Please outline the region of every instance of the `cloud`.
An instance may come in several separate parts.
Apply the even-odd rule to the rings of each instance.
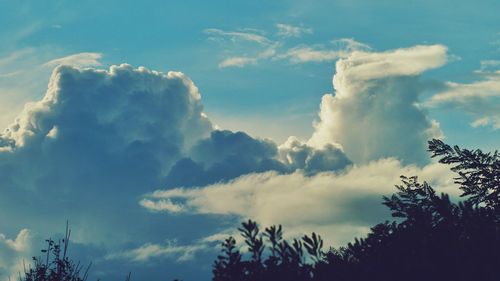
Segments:
[[[326,47],[322,45],[310,46],[304,45],[295,47],[288,49],[285,53],[278,56],[281,59],[288,59],[292,63],[324,62],[337,60],[341,58],[345,58],[355,51],[367,51],[371,49],[368,45],[357,41],[351,38],[342,38],[331,41],[332,46]]]
[[[226,59],[225,59],[219,64],[219,68],[232,67],[243,67],[250,64],[256,64],[257,62],[257,58],[247,57],[230,57]]]
[[[289,59],[293,63],[318,62],[330,61],[334,61],[342,57],[348,56],[346,52],[341,50],[324,50],[316,49],[309,47],[304,46],[302,47],[295,47],[287,50],[285,54],[281,55],[280,58],[285,59]]]
[[[272,171],[283,173],[291,173],[297,170],[301,170],[308,174],[314,174],[324,171],[340,170],[350,165],[350,161],[339,147],[330,146],[320,149],[315,149],[296,139],[292,138],[286,143],[278,147],[275,143],[269,140],[253,138],[243,132],[219,131],[213,131],[210,137],[199,141],[187,154],[188,156],[178,161],[171,169],[165,181],[166,187],[193,186],[201,186],[218,182],[231,180],[245,174]],[[179,208],[178,204],[170,204],[171,209]],[[162,203],[169,204],[167,201]]]
[[[433,108],[446,108],[467,113],[475,119],[471,124],[472,127],[486,126],[491,125],[493,129],[500,129],[500,75],[492,75],[485,80],[479,81],[467,84],[454,83],[448,82],[444,90],[432,96],[429,100],[425,101],[424,105]]]
[[[39,101],[28,103],[12,124],[0,134],[0,221],[9,221],[10,232],[24,224],[42,236],[49,235],[69,217],[72,222],[75,241],[83,245],[80,249],[98,254],[123,252],[123,245],[138,244],[138,251],[153,258],[190,249],[163,245],[158,240],[172,239],[185,234],[181,224],[196,225],[205,218],[194,219],[184,222],[165,222],[163,218],[144,211],[143,207],[182,214],[185,210],[174,202],[165,201],[152,205],[145,201],[139,206],[136,199],[158,187],[201,186],[211,183],[226,182],[246,174],[270,171],[288,174],[300,169],[311,175],[322,171],[341,169],[350,164],[340,148],[332,146],[316,150],[299,141],[281,147],[269,140],[254,138],[245,133],[216,130],[204,112],[199,90],[187,76],[179,72],[163,73],[124,64],[107,69],[79,68],[72,66],[59,66],[54,69],[45,96]],[[104,245],[105,249],[97,252],[86,249],[95,244]],[[202,234],[195,232],[181,243],[190,243]],[[107,260],[96,264],[96,268],[105,267]],[[218,225],[213,225],[202,231],[209,231]]]
[[[178,205],[183,213],[215,215],[237,215],[241,220],[249,218],[256,220],[263,225],[283,224],[287,233],[298,235],[315,230],[322,234],[330,245],[340,245],[352,239],[352,235],[364,235],[372,225],[390,217],[388,211],[381,203],[381,196],[391,194],[395,191],[394,185],[400,182],[399,175],[419,175],[422,180],[426,180],[440,191],[448,192],[454,190],[453,177],[447,166],[439,164],[431,164],[422,168],[414,166],[403,166],[397,159],[390,158],[376,161],[363,165],[353,167],[342,172],[328,172],[307,176],[300,172],[283,175],[272,172],[246,175],[229,182],[216,184],[198,188],[179,188],[167,190],[159,190],[146,195],[142,200],[144,207],[158,211],[171,212],[171,208],[161,208],[165,201]]]
[[[354,50],[337,62],[337,73],[334,79],[335,96],[326,95],[323,99],[314,135],[308,142],[291,137],[281,146],[270,140],[255,138],[244,132],[217,130],[205,113],[197,86],[181,72],[163,73],[127,65],[112,66],[108,69],[79,68],[72,66],[59,66],[53,71],[46,94],[41,100],[27,104],[19,116],[0,136],[0,221],[10,221],[8,233],[20,228],[20,223],[46,236],[68,218],[73,221],[74,238],[83,248],[98,245],[106,248],[95,254],[108,259],[97,259],[96,270],[100,272],[116,262],[115,274],[121,274],[124,266],[121,261],[149,264],[156,259],[193,260],[198,264],[207,265],[207,260],[197,260],[221,235],[221,229],[234,226],[234,220],[250,217],[266,225],[280,223],[288,227],[290,235],[301,234],[305,231],[319,231],[334,244],[365,233],[372,224],[387,216],[387,212],[380,204],[380,195],[392,192],[400,174],[420,174],[441,186],[446,186],[444,170],[433,164],[420,168],[407,164],[425,158],[425,141],[432,131],[439,131],[437,123],[427,119],[425,112],[414,104],[425,83],[418,78],[421,72],[439,65],[446,52],[445,47],[425,46],[385,52],[359,51],[353,41],[346,40],[343,44]],[[278,45],[267,45],[256,57],[274,59],[278,54]],[[173,214],[166,220],[163,213]]]
[[[289,167],[291,171],[299,170],[303,171],[306,175],[313,175],[320,172],[329,171],[339,171],[350,166],[352,163],[343,152],[341,147],[335,144],[329,144],[320,149],[313,148],[306,143],[294,137],[290,137],[286,142],[279,147],[279,150],[281,161]]]
[[[0,136],[0,221],[9,221],[9,228],[19,228],[19,222],[48,235],[68,218],[75,221],[74,228],[81,229],[81,243],[107,238],[114,231],[122,232],[121,241],[131,239],[127,233],[141,228],[141,224],[154,223],[145,221],[144,216],[135,212],[138,208],[135,198],[162,184],[170,169],[198,141],[208,136],[213,129],[210,121],[203,112],[199,91],[192,81],[180,72],[161,73],[143,68],[133,68],[129,65],[111,66],[109,70],[81,69],[68,66],[60,66],[54,70],[45,97],[39,101],[28,104],[18,117]],[[110,226],[106,221],[114,221]]]
[[[275,24],[278,29],[278,36],[285,37],[300,37],[304,34],[312,34],[313,32],[314,31],[310,28],[306,28],[301,26],[294,26],[281,23]]]
[[[488,73],[499,71],[500,65],[500,60],[484,60],[480,61],[480,69],[474,72],[481,74],[490,74]]]
[[[223,38],[228,38],[233,41],[237,41],[240,40],[254,42],[259,44],[266,45],[272,43],[269,39],[264,36],[261,35],[253,32],[245,32],[225,31],[220,29],[210,28],[203,31],[207,34],[213,36],[212,38],[216,39],[218,37],[214,37],[216,36],[225,37]]]
[[[67,56],[60,58],[54,59],[44,64],[44,66],[51,67],[55,67],[61,65],[66,65],[78,67],[93,66],[101,66],[100,60],[104,54],[99,53],[83,52],[85,53],[80,53]]]
[[[396,157],[405,163],[413,163],[424,164],[428,162],[428,156],[426,152],[426,141],[441,134],[436,122],[429,120],[424,110],[416,106],[419,96],[428,86],[420,79],[419,75],[426,70],[442,66],[446,61],[446,47],[439,45],[430,45],[380,52],[352,52],[347,58],[338,60],[336,64],[336,73],[333,79],[335,95],[328,94],[323,96],[320,108],[319,120],[315,125],[315,131],[308,144],[316,148],[329,144],[340,144],[347,156],[355,163],[359,164],[386,157]]]
[[[343,38],[339,39],[333,40],[332,41],[331,43],[339,48],[342,48],[348,51],[368,51],[372,49],[369,45],[357,41],[353,38]]]
[[[23,261],[29,261],[31,257],[29,256],[31,245],[31,235],[28,229],[22,229],[17,235],[15,239],[8,239],[5,235],[0,233],[0,279],[5,280],[12,278],[13,279],[17,278],[18,273],[24,272]]]
[[[206,250],[208,246],[206,244],[202,243],[191,245],[177,245],[177,241],[166,241],[166,244],[156,244],[148,243],[136,248],[116,253],[108,254],[104,259],[111,260],[123,260],[123,259],[138,263],[146,263],[152,259],[165,258],[170,258],[174,259],[178,262],[184,262],[193,259],[194,255],[198,252]]]
[[[330,46],[316,45],[311,46],[302,44],[297,46],[291,47],[286,46],[286,39],[293,37],[297,38],[304,34],[312,34],[312,29],[308,28],[293,26],[281,23],[276,24],[278,31],[276,38],[262,36],[262,31],[252,29],[238,32],[230,31],[224,31],[220,29],[206,29],[205,33],[209,35],[209,40],[221,41],[227,38],[234,42],[245,42],[258,43],[257,46],[239,46],[231,52],[238,54],[227,56],[218,64],[219,68],[236,67],[241,68],[250,65],[255,65],[262,61],[269,60],[287,60],[292,63],[296,64],[301,63],[334,61],[338,59],[347,57],[351,52],[358,51],[365,51],[370,50],[369,46],[363,43],[357,41],[352,38],[344,38],[332,40]]]
[[[230,57],[225,59],[219,64],[219,68],[234,67],[239,67],[241,68],[248,65],[254,65],[258,63],[260,61],[264,59],[268,59],[274,57],[276,53],[276,49],[278,46],[278,44],[274,44],[265,49],[254,56],[252,57],[244,56],[240,56]]]

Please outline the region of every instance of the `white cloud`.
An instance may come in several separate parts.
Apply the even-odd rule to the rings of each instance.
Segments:
[[[278,36],[287,37],[300,37],[304,34],[312,34],[313,32],[314,31],[310,28],[306,28],[301,26],[294,26],[286,24],[280,23],[279,22],[276,26],[278,29]]]
[[[228,38],[233,41],[241,40],[253,42],[260,44],[265,45],[272,43],[269,39],[262,35],[252,32],[242,32],[230,31],[226,31],[219,29],[211,28],[209,29],[205,29],[205,33],[212,36],[219,36]],[[211,37],[215,39],[217,37]]]
[[[67,56],[60,58],[54,59],[44,64],[45,66],[50,67],[55,67],[61,65],[66,65],[78,67],[93,66],[101,66],[100,59],[104,56],[100,53],[84,52],[85,53],[80,53]]]
[[[498,71],[498,70],[500,67],[500,60],[483,60],[481,61],[480,62],[480,69],[475,72],[480,73],[488,73],[492,71]]]
[[[223,60],[219,65],[220,68],[231,67],[243,67],[249,64],[256,64],[257,62],[257,58],[247,57],[230,57],[228,58]]]
[[[140,201],[140,205],[143,207],[152,211],[167,211],[171,213],[179,213],[184,211],[183,206],[178,204],[174,204],[171,200],[165,199],[167,200],[160,200],[156,202],[152,202],[152,201],[144,199]]]
[[[153,259],[162,258],[169,258],[174,259],[179,262],[184,262],[192,259],[196,253],[207,249],[208,245],[204,243],[202,243],[191,245],[177,245],[177,241],[166,241],[166,244],[157,244],[147,243],[137,248],[120,252],[109,254],[106,257],[107,260],[119,260],[124,259],[139,263],[145,263]]]
[[[342,39],[337,39],[332,41],[331,43],[339,48],[344,49],[348,51],[366,51],[371,50],[371,47],[368,45],[357,41],[352,38],[340,38]]]
[[[418,75],[426,70],[440,66],[446,62],[446,47],[439,45],[432,45],[400,49],[383,52],[353,52],[346,58],[336,62],[336,73],[333,79],[335,95],[324,95],[320,106],[319,121],[315,125],[315,131],[308,143],[312,146],[317,148],[329,144],[340,144],[349,158],[355,163],[364,163],[384,157],[396,157],[406,163],[416,163],[423,164],[429,161],[426,151],[426,141],[436,135],[437,124],[428,119],[425,112],[416,106],[420,94],[426,85],[420,80]]]
[[[289,59],[293,63],[318,62],[330,61],[334,61],[342,57],[345,57],[349,54],[345,51],[341,50],[335,50],[315,49],[311,47],[304,46],[302,47],[295,47],[287,50],[285,54],[281,55],[280,54],[280,58],[285,59]]]
[[[257,64],[260,60],[271,58],[276,55],[276,49],[278,45],[279,44],[274,44],[265,49],[254,56],[253,57],[245,56],[240,56],[230,57],[225,59],[219,64],[219,68],[234,67],[241,67],[239,68],[249,65],[253,65]]]
[[[343,58],[347,58],[352,52],[359,51],[367,51],[371,49],[368,45],[357,41],[351,38],[342,38],[331,41],[332,46],[326,47],[322,45],[308,46],[307,45],[294,47],[289,49],[283,54],[279,55],[278,58],[283,59],[288,59],[292,63],[322,62],[329,61],[334,61]]]
[[[19,273],[24,273],[23,260],[29,262],[31,257],[28,256],[30,252],[31,244],[31,236],[29,230],[23,228],[19,233],[15,239],[8,239],[5,235],[0,233],[0,279],[5,280],[11,279],[16,279]]]
[[[492,75],[485,80],[474,82],[467,84],[453,83],[449,82],[445,90],[438,93],[425,102],[424,105],[431,107],[447,108],[464,112],[472,116],[475,120],[471,123],[471,127],[475,127],[491,125],[493,129],[500,129],[500,75]]]
[[[167,190],[159,190],[145,196],[144,201],[150,202],[142,206],[158,211],[165,200],[182,207],[184,213],[220,215],[235,215],[243,219],[251,218],[266,226],[282,223],[288,233],[298,235],[315,230],[322,234],[330,245],[340,245],[352,239],[353,235],[364,235],[372,225],[388,218],[390,214],[381,203],[383,195],[392,194],[395,190],[394,185],[400,182],[399,175],[419,175],[422,180],[427,180],[440,191],[456,193],[452,175],[447,166],[433,164],[420,168],[413,166],[402,166],[400,162],[394,159],[383,159],[360,166],[356,166],[341,173],[328,172],[309,177],[300,172],[286,175],[279,175],[272,172],[247,175],[225,184],[215,184],[200,188],[179,188]],[[171,212],[170,208],[164,208],[164,212]]]
[[[342,75],[336,75],[337,79],[346,79],[350,81],[359,80],[363,81],[367,80],[384,78],[394,76],[413,76],[418,75],[427,70],[439,67],[446,63],[447,55],[446,57],[447,49],[444,45],[421,45],[413,47],[391,50],[383,52],[354,52],[348,58],[337,63],[337,73],[342,72]]]
[[[287,60],[292,63],[325,62],[334,61],[340,58],[346,58],[351,52],[371,50],[369,46],[357,41],[352,38],[343,38],[330,41],[331,45],[327,47],[320,45],[311,46],[305,45],[283,48],[286,44],[286,39],[292,37],[299,37],[304,34],[312,33],[312,29],[279,23],[276,26],[279,30],[276,38],[267,38],[258,30],[248,29],[244,31],[225,31],[218,29],[206,29],[205,33],[209,35],[209,39],[216,41],[220,41],[227,38],[234,42],[240,41],[245,42],[253,42],[258,43],[258,47],[252,46],[250,49],[252,54],[248,54],[242,50],[235,50],[246,55],[232,55],[225,58],[218,64],[219,68],[234,67],[244,67],[250,65],[255,65],[260,62],[267,59],[276,60]]]

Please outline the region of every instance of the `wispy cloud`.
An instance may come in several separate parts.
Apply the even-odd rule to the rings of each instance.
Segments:
[[[279,30],[275,37],[268,37],[262,36],[263,32],[255,29],[245,29],[242,31],[225,31],[218,29],[206,29],[204,32],[210,35],[209,39],[216,41],[224,40],[227,38],[234,42],[241,41],[258,43],[258,45],[246,46],[239,46],[230,48],[226,47],[225,53],[230,52],[234,54],[228,56],[226,55],[219,64],[219,68],[236,67],[241,68],[250,65],[256,65],[260,62],[267,60],[286,60],[295,64],[301,63],[334,61],[340,58],[344,58],[354,51],[367,51],[372,49],[368,45],[357,41],[352,38],[344,38],[333,40],[327,45],[312,45],[302,44],[294,46],[287,46],[287,39],[292,37],[298,38],[305,34],[311,34],[313,31],[309,28],[279,23],[276,26]]]
[[[252,64],[253,65],[257,64],[260,60],[271,58],[275,56],[276,55],[276,51],[277,45],[271,45],[270,47],[262,51],[253,57],[239,56],[230,57],[225,59],[220,63],[219,64],[219,68],[232,67],[244,67],[244,66]]]
[[[31,249],[32,239],[30,231],[27,229],[22,229],[18,234],[15,239],[11,239],[7,238],[4,234],[0,233],[0,278],[6,280],[15,279],[19,272],[22,272],[24,269],[24,264],[23,260],[28,260]]]
[[[279,22],[276,26],[278,29],[278,36],[285,37],[300,37],[304,34],[312,34],[313,32],[312,28],[308,28],[300,26],[294,26],[286,24],[280,23]]]
[[[233,41],[241,40],[253,42],[260,44],[266,45],[271,43],[271,40],[262,35],[258,34],[254,32],[245,32],[229,31],[225,31],[220,29],[212,28],[208,28],[210,29],[205,29],[205,33],[212,36],[216,36],[210,38],[215,38],[215,39],[222,36],[223,37],[228,38]]]
[[[420,174],[422,179],[427,180],[441,191],[453,190],[452,174],[445,165],[431,164],[422,168],[411,166],[402,166],[400,162],[392,158],[372,162],[366,165],[355,166],[344,173],[323,173],[308,177],[299,172],[286,175],[279,175],[273,172],[246,175],[227,183],[220,183],[199,188],[179,188],[155,192],[146,198],[151,201],[162,200],[171,200],[183,205],[185,214],[235,215],[243,219],[251,218],[267,226],[278,222],[286,228],[288,233],[299,235],[310,231],[317,231],[324,234],[329,245],[339,245],[351,239],[353,234],[364,235],[369,229],[369,225],[378,221],[387,215],[387,210],[380,204],[381,196],[394,192],[393,186],[399,182],[401,174]],[[164,212],[171,212],[167,208]]]
[[[279,58],[284,59],[288,59],[290,62],[295,63],[316,62],[333,61],[338,59],[342,57],[346,57],[348,53],[344,51],[340,50],[335,50],[315,49],[312,47],[305,46],[303,47],[295,47],[287,50],[285,54],[280,55]]]
[[[83,52],[55,59],[52,60],[44,64],[44,66],[53,67],[60,65],[67,65],[79,67],[90,66],[98,66],[102,65],[100,61],[104,54],[100,53],[88,52]]]
[[[500,74],[500,60],[483,60],[481,61],[480,62],[480,67],[479,69],[475,71],[475,73],[480,74],[487,75],[496,74]]]
[[[424,105],[435,108],[440,107],[465,112],[475,119],[471,122],[471,127],[479,127],[491,125],[492,129],[500,129],[500,74],[490,74],[486,80],[465,84],[448,82],[445,90],[431,97]]]
[[[165,244],[159,244],[147,243],[137,248],[114,253],[107,255],[104,259],[113,260],[125,259],[133,262],[144,263],[156,258],[167,258],[174,259],[179,262],[187,261],[192,259],[196,253],[207,249],[209,244],[202,242],[191,245],[178,245],[176,241],[167,240]]]
[[[230,57],[225,59],[219,64],[220,69],[221,68],[230,67],[243,67],[249,64],[256,64],[257,62],[257,58],[247,57]]]

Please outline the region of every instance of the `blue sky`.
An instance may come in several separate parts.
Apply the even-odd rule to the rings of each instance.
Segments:
[[[68,217],[74,224],[76,251],[81,258],[95,260],[96,274],[107,280],[121,280],[120,273],[132,271],[140,278],[158,280],[165,277],[208,280],[217,238],[229,233],[240,219],[251,217],[266,223],[289,224],[291,234],[314,230],[327,235],[331,244],[341,244],[387,215],[378,204],[381,195],[389,192],[401,173],[416,173],[450,193],[454,190],[442,167],[428,160],[424,141],[431,137],[444,137],[447,143],[488,150],[500,148],[500,3],[496,1],[190,1],[45,1],[1,1],[0,13],[0,127],[10,129],[0,135],[0,226],[0,250],[12,251],[11,258],[0,256],[0,278],[15,270],[19,259],[30,256],[46,235],[53,235]],[[304,210],[304,218],[273,214],[289,209]],[[287,197],[281,186],[288,184],[298,197]],[[332,211],[330,216],[313,211],[314,205]],[[61,211],[43,201],[51,198],[60,204]],[[326,197],[342,207],[331,209]],[[308,186],[319,189],[311,194],[303,189]],[[333,192],[327,188],[333,182],[339,187]]]

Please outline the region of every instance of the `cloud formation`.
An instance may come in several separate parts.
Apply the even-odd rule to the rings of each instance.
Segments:
[[[205,33],[209,35],[214,39],[219,38],[214,36],[229,38],[229,40],[234,41],[241,40],[253,42],[264,45],[272,43],[270,42],[272,41],[262,35],[258,34],[254,32],[238,31],[225,31],[220,29],[212,28],[208,28],[210,29],[205,29]]]
[[[28,104],[16,120],[0,136],[0,221],[12,221],[11,231],[27,226],[31,229],[51,231],[69,217],[75,221],[75,238],[80,244],[103,243],[110,248],[99,252],[101,265],[121,261],[148,263],[155,259],[168,257],[180,261],[192,258],[210,248],[215,240],[202,238],[221,231],[220,223],[208,224],[206,214],[235,218],[253,218],[266,225],[280,223],[288,227],[290,236],[312,230],[323,234],[333,244],[338,244],[355,235],[365,234],[370,225],[388,216],[386,210],[380,206],[380,196],[391,192],[400,174],[420,174],[441,186],[446,186],[444,169],[434,165],[418,168],[408,163],[425,163],[425,140],[439,127],[425,116],[425,111],[415,105],[425,83],[419,79],[419,74],[446,62],[446,48],[442,46],[422,46],[385,52],[374,52],[352,40],[340,42],[348,52],[338,62],[334,81],[335,95],[323,96],[319,121],[310,140],[306,141],[291,137],[281,146],[270,140],[254,138],[244,132],[217,130],[204,112],[200,94],[194,83],[180,71],[163,73],[127,65],[112,66],[107,70],[59,66],[53,72],[45,97],[39,101]],[[262,51],[262,58],[272,58],[278,56],[272,44]],[[19,211],[19,207],[34,203],[37,207]],[[240,34],[227,34],[251,40]],[[162,213],[172,214],[166,221]],[[201,231],[193,226],[206,225]],[[48,222],[40,218],[52,218]]]
[[[305,34],[312,34],[313,30],[310,28],[308,28],[300,26],[294,26],[287,24],[279,23],[275,25],[278,29],[278,36],[285,37],[300,37]]]
[[[333,79],[333,86],[336,94],[323,96],[320,108],[319,121],[315,126],[315,131],[308,144],[317,148],[329,144],[340,144],[349,158],[359,164],[386,157],[396,157],[406,164],[411,163],[424,164],[428,162],[428,156],[426,152],[426,141],[441,134],[436,122],[428,119],[424,110],[416,105],[420,95],[427,85],[418,76],[426,70],[442,66],[446,61],[446,47],[439,45],[432,45],[400,49],[383,52],[353,52],[347,58],[338,60],[336,64],[336,73]]]
[[[0,278],[7,279],[11,278],[13,279],[17,278],[19,272],[24,272],[23,261],[30,261],[29,253],[30,255],[31,239],[30,232],[26,229],[22,229],[16,237],[15,239],[8,239],[5,235],[0,233]]]
[[[135,69],[128,65],[112,66],[109,70],[81,69],[68,66],[60,66],[54,70],[45,96],[42,100],[28,104],[13,124],[0,135],[0,221],[10,223],[2,226],[10,232],[27,227],[35,230],[43,237],[49,237],[68,217],[73,223],[76,240],[84,244],[94,242],[107,243],[108,247],[116,247],[135,236],[145,237],[147,225],[158,224],[152,220],[145,220],[146,213],[140,211],[135,198],[162,184],[170,169],[196,142],[210,135],[213,129],[211,123],[203,112],[200,95],[197,88],[189,78],[180,72],[161,73],[142,68]],[[160,226],[156,235],[165,236]],[[119,238],[112,238],[115,232],[121,233]]]
[[[146,263],[152,259],[161,258],[173,258],[179,262],[184,262],[192,259],[197,252],[206,250],[208,246],[202,243],[190,245],[177,245],[177,241],[167,241],[163,244],[158,244],[148,243],[134,249],[108,254],[104,259],[111,260],[127,260],[139,263]]]
[[[0,221],[10,221],[9,231],[27,226],[48,235],[69,217],[80,232],[75,233],[75,239],[83,245],[106,242],[113,252],[120,252],[118,248],[137,236],[145,247],[138,250],[152,253],[152,257],[178,253],[182,249],[155,243],[149,241],[167,238],[168,224],[158,226],[160,218],[149,219],[151,213],[143,211],[137,203],[138,197],[159,187],[202,186],[211,183],[226,182],[245,174],[272,171],[279,173],[291,173],[300,169],[311,175],[321,171],[342,169],[350,163],[339,147],[331,147],[317,150],[302,143],[288,144],[280,147],[272,141],[253,138],[245,133],[216,130],[204,112],[199,91],[187,76],[179,72],[162,73],[124,64],[104,70],[88,68],[83,69],[72,66],[59,66],[53,71],[46,94],[41,100],[27,104],[17,119],[0,134]],[[158,210],[168,209],[175,212],[176,205],[167,203],[161,204]],[[124,233],[119,239],[110,238],[116,232]],[[36,201],[35,208],[21,208]],[[154,226],[157,232],[151,233],[145,231]]]
[[[465,84],[448,82],[444,90],[436,94],[424,103],[424,105],[434,108],[438,107],[465,112],[475,119],[471,124],[472,127],[486,126],[490,125],[494,129],[500,129],[500,73],[490,75],[486,80]]]
[[[50,61],[44,64],[44,66],[51,67],[55,67],[61,65],[68,65],[77,67],[94,66],[100,66],[101,64],[100,60],[104,55],[100,53],[84,52],[85,53],[79,53],[59,58]]]
[[[241,42],[259,43],[248,46],[238,46],[231,49],[226,49],[227,52],[236,53],[236,55],[226,55],[219,64],[219,68],[236,67],[241,68],[250,65],[255,65],[262,61],[271,60],[285,60],[294,64],[314,62],[323,62],[334,61],[338,59],[347,57],[351,52],[358,51],[365,51],[370,50],[369,46],[363,43],[357,41],[352,38],[344,38],[332,40],[329,45],[306,45],[302,44],[293,46],[287,46],[287,39],[300,37],[304,34],[308,34],[312,33],[312,29],[283,24],[279,23],[276,27],[280,30],[275,38],[262,36],[262,31],[252,29],[247,31],[225,31],[218,29],[206,29],[205,33],[209,35],[209,40],[226,42],[224,41],[228,39],[234,43]],[[226,43],[223,47],[227,48]]]
[[[440,191],[454,193],[453,176],[446,166],[434,164],[421,168],[414,166],[404,166],[394,158],[388,158],[353,167],[342,172],[328,172],[307,176],[300,172],[283,175],[271,172],[247,175],[226,183],[215,184],[199,188],[179,188],[167,190],[159,190],[146,195],[141,202],[143,207],[156,211],[173,212],[167,205],[176,205],[175,213],[222,215],[235,215],[243,219],[251,218],[266,226],[279,223],[283,224],[289,235],[299,235],[306,232],[315,231],[324,235],[330,245],[340,245],[352,239],[353,234],[359,236],[365,234],[371,225],[389,217],[389,213],[381,203],[381,196],[394,193],[394,185],[400,183],[399,175],[419,175],[422,180],[426,180]]]

